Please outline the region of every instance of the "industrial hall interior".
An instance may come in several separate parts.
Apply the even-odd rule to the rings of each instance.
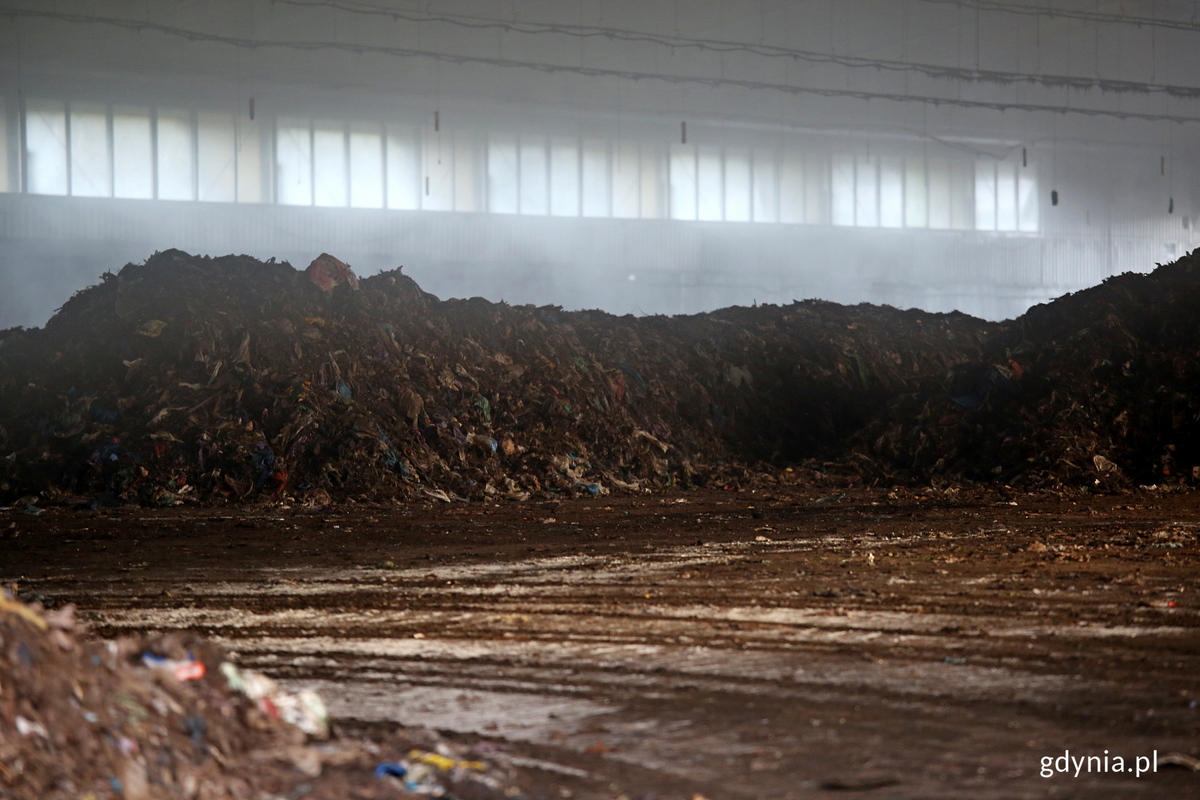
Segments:
[[[1200,0],[0,0],[0,800],[1172,800],[1197,797],[1200,746]]]
[[[817,298],[967,313],[995,321],[1126,271],[1147,272],[1194,247],[1200,20],[1192,2],[1000,0],[645,2],[625,0],[402,2],[398,0],[4,0],[0,19],[0,327],[42,325],[70,293],[96,282],[100,272],[169,248],[213,255],[241,253],[304,265],[327,250],[364,275],[400,266],[433,294],[650,315]]]

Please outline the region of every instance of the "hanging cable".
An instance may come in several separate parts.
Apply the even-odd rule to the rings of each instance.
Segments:
[[[676,84],[773,91],[799,96],[842,97],[864,100],[883,100],[1001,111],[1012,110],[1069,114],[1130,120],[1169,121],[1181,123],[1200,122],[1200,116],[1159,114],[1108,109],[1068,107],[1044,104],[969,100],[963,98],[826,88],[719,77],[701,77],[566,65],[449,53],[420,49],[323,41],[303,41],[260,39],[227,36],[154,23],[89,15],[14,9],[0,9],[0,16],[46,18],[75,23],[104,25],[133,31],[151,31],[195,42],[210,42],[251,49],[277,48],[311,52],[327,50],[353,53],[357,55],[374,54],[405,58],[424,58],[445,62],[530,70],[550,74],[566,73],[594,77],[610,77],[633,81],[658,81]]]
[[[1060,8],[1042,8],[1015,3],[998,2],[994,0],[922,0],[922,2],[941,5],[952,5],[979,10],[1023,16],[1070,19],[1144,27],[1191,31],[1200,31],[1200,22],[1193,20],[1188,21],[1163,19],[1155,17],[1143,17],[1121,14]]]
[[[650,43],[673,49],[695,49],[712,52],[743,52],[764,57],[783,58],[811,63],[828,63],[846,67],[917,73],[933,78],[1004,84],[1029,83],[1049,87],[1082,90],[1096,89],[1106,92],[1166,93],[1182,97],[1200,97],[1200,87],[1183,86],[1101,79],[1094,77],[1037,74],[979,69],[978,58],[975,70],[899,60],[876,59],[838,54],[831,49],[829,53],[724,40],[692,38],[651,33],[627,29],[594,26],[515,21],[454,14],[427,14],[387,9],[369,4],[331,0],[272,0],[273,4],[301,7],[330,6],[352,13],[387,17],[394,21],[433,22],[475,29],[489,28],[530,35],[545,34]]]

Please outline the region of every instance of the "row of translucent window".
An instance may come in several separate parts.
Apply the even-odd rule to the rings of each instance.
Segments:
[[[230,115],[81,104],[28,100],[25,117],[25,162],[27,191],[38,194],[145,199],[261,202],[265,199],[259,125],[237,121]]]
[[[463,130],[439,132],[413,126],[329,122],[282,118],[274,121],[274,175],[266,169],[271,140],[261,124],[229,115],[128,108],[31,100],[26,105],[26,163],[28,192],[40,194],[228,202],[277,202],[285,205],[474,211],[539,215],[832,224],[850,226],[1037,231],[1037,191],[1033,171],[1005,162],[893,157],[807,154],[791,151],[531,135],[480,134]]]

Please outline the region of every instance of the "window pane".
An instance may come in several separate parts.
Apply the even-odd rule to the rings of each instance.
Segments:
[[[276,138],[276,170],[277,202],[288,205],[312,205],[312,148],[310,123],[305,120],[281,118],[277,121]]]
[[[637,218],[640,214],[640,154],[637,142],[618,141],[614,146],[613,189],[613,216],[620,218]]]
[[[419,208],[419,192],[423,190],[419,166],[419,156],[415,129],[407,126],[390,126],[386,128],[387,140],[387,208],[411,210]]]
[[[974,221],[974,198],[975,172],[974,163],[967,161],[953,161],[951,167],[951,191],[952,211],[951,226],[955,229],[972,229]]]
[[[488,210],[493,213],[518,213],[518,161],[516,136],[493,135],[489,140],[488,151],[488,187],[489,193]]]
[[[314,204],[318,206],[339,207],[348,205],[348,171],[345,130],[343,123],[319,121],[313,125],[313,186]]]
[[[989,161],[981,161],[976,163],[975,190],[975,229],[985,231],[996,230],[996,163]]]
[[[73,104],[70,111],[71,123],[70,129],[71,147],[71,193],[76,196],[99,197],[111,197],[111,175],[107,108],[100,106]]]
[[[580,169],[578,140],[556,137],[551,140],[550,186],[551,200],[550,208],[551,214],[558,216],[578,216],[580,212]]]
[[[778,188],[776,178],[776,160],[773,152],[765,150],[755,150],[753,158],[753,219],[758,222],[778,222]]]
[[[423,160],[425,180],[421,195],[421,208],[427,210],[446,211],[453,210],[454,195],[454,159],[453,140],[449,135],[436,132],[429,128],[423,130]]]
[[[698,151],[698,219],[708,221],[716,221],[723,219],[723,191],[722,156],[720,148],[715,146],[699,146]]]
[[[996,197],[997,230],[1012,231],[1017,230],[1017,191],[1016,168],[1014,164],[997,163]]]
[[[376,125],[352,124],[349,132],[350,206],[364,208],[383,208],[383,143],[381,127]]]
[[[905,160],[905,218],[904,223],[906,227],[919,228],[929,227],[928,207],[928,198],[924,160],[919,158],[910,158]]]
[[[845,155],[835,155],[832,160],[832,224],[837,225],[843,225],[850,226],[855,224],[855,209],[856,205],[855,196],[855,180],[854,157]]]
[[[11,177],[9,141],[8,108],[4,97],[0,96],[0,192],[10,192],[15,190]]]
[[[877,163],[875,157],[867,156],[861,156],[856,159],[856,197],[855,224],[859,226],[874,227],[879,226],[879,212],[878,176]]]
[[[236,144],[234,119],[231,115],[199,114],[197,118],[198,181],[199,199],[203,201],[220,202],[234,202],[236,198],[236,161],[235,152]]]
[[[30,100],[26,104],[26,151],[28,192],[36,194],[66,195],[68,186],[67,175],[66,119],[64,103]]]
[[[641,153],[640,214],[641,218],[661,218],[665,216],[664,202],[665,198],[665,147],[642,142],[640,146]]]
[[[896,228],[904,226],[903,162],[898,158],[885,157],[880,159],[880,223],[881,227]]]
[[[548,159],[546,138],[542,136],[524,134],[520,138],[520,213],[525,214],[540,215],[549,214]]]
[[[806,219],[806,178],[805,161],[801,153],[790,151],[783,155],[782,168],[780,178],[780,221],[786,223],[804,223]]]
[[[810,224],[828,224],[830,220],[829,200],[831,180],[830,173],[831,169],[830,160],[826,154],[809,153],[804,156],[804,221]]]
[[[114,195],[119,198],[148,199],[153,198],[153,185],[151,119],[149,109],[113,109],[113,124]]]
[[[583,216],[606,217],[611,215],[611,197],[608,143],[602,140],[589,140],[583,141]]]
[[[670,189],[670,215],[672,219],[683,220],[695,220],[697,204],[696,153],[694,146],[682,145],[670,145],[669,181]]]
[[[191,113],[178,111],[159,111],[157,119],[158,182],[158,198],[168,200],[195,200],[195,161]]]
[[[475,134],[462,130],[457,130],[452,134],[453,146],[454,192],[453,209],[457,211],[472,212],[480,210],[480,198],[478,165],[479,153]]]
[[[750,157],[749,152],[740,148],[727,148],[725,152],[725,221],[749,221],[751,217],[751,198]]]
[[[237,145],[237,202],[260,203],[267,199],[264,185],[261,123],[244,118],[237,118],[235,125],[235,133]]]
[[[1031,169],[1021,169],[1018,175],[1019,228],[1021,231],[1036,232],[1039,227],[1039,213],[1037,183],[1034,173]]]
[[[951,181],[950,164],[946,159],[932,158],[927,161],[928,179],[929,227],[937,229],[947,229],[951,227]]]

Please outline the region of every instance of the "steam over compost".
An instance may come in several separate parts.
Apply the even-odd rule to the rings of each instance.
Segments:
[[[6,331],[0,339],[0,441],[4,497],[164,504],[289,497],[309,502],[473,499],[754,483],[878,480],[1128,483],[1188,477],[1197,453],[1197,273],[1192,255],[1146,276],[1128,274],[996,325],[964,315],[809,301],[675,317],[636,317],[468,300],[438,300],[397,270],[359,280],[345,264],[325,254],[306,271],[242,256],[203,258],[172,250],[126,268],[70,299],[44,329]]]

